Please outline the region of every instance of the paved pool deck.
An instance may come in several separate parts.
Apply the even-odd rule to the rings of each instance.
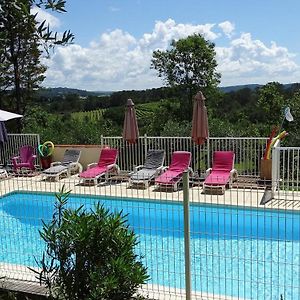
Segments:
[[[137,187],[130,187],[128,182],[111,180],[108,182],[102,182],[97,185],[83,185],[79,180],[78,175],[74,175],[68,178],[63,178],[58,181],[50,180],[44,180],[41,175],[30,177],[12,177],[0,180],[0,196],[16,191],[43,192],[57,193],[64,185],[66,190],[70,190],[74,194],[96,196],[112,196],[124,198],[147,199],[162,201],[183,201],[183,191],[181,186],[176,193],[170,189],[159,189],[151,184],[149,188]],[[275,191],[273,199],[269,200],[265,205],[261,204],[262,200],[270,196],[270,190],[266,187],[260,186],[244,187],[244,184],[239,187],[236,183],[234,188],[226,189],[225,194],[220,194],[216,189],[211,193],[204,193],[201,183],[196,185],[191,183],[189,190],[189,198],[191,203],[201,203],[223,205],[229,205],[245,207],[296,210],[300,210],[300,191],[295,192],[291,191],[283,191],[279,190]]]

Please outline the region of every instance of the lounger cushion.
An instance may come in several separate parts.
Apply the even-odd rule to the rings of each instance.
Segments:
[[[100,156],[97,165],[90,168],[83,172],[79,174],[79,177],[85,179],[89,179],[87,180],[93,179],[95,180],[110,171],[111,170],[107,170],[108,165],[112,165],[116,164],[116,162],[118,154],[118,150],[113,148],[103,148],[100,153]]]
[[[231,170],[233,169],[234,163],[234,156],[235,156],[233,151],[215,151],[213,155],[213,166],[211,172],[205,180],[204,182],[204,186],[212,186],[210,187],[219,186],[224,186],[230,182]]]
[[[72,162],[78,162],[81,154],[81,150],[73,149],[66,149],[64,155],[62,162],[63,165],[68,164]]]
[[[162,167],[164,159],[165,154],[165,150],[148,150],[147,154],[143,168],[136,172],[131,175],[131,181],[135,183],[139,183],[139,181],[143,182],[144,181],[148,181],[155,177],[158,172],[158,168]]]
[[[43,174],[50,175],[57,175],[61,173],[62,172],[67,172],[68,168],[68,166],[64,165],[56,165],[58,166],[53,166],[43,171]]]
[[[178,178],[182,176],[183,172],[182,170],[180,171],[176,171],[168,170],[168,171],[160,175],[155,181],[156,183],[163,184],[172,184],[177,181]]]
[[[229,182],[230,178],[230,174],[229,172],[215,171],[216,172],[212,172],[205,180],[205,185],[213,185],[211,186],[225,185]]]
[[[147,153],[146,160],[145,158],[144,168],[147,169],[156,169],[162,166],[164,159],[165,154],[164,150],[149,150]]]
[[[182,172],[186,170],[189,167],[191,159],[191,153],[186,151],[175,151],[172,156],[172,158],[171,163],[167,172],[172,171],[178,171]]]
[[[148,180],[152,178],[155,174],[156,173],[156,169],[142,169],[135,173],[131,176],[131,180],[133,181]]]
[[[163,184],[168,185],[176,183],[181,178],[184,171],[188,169],[190,164],[191,158],[191,153],[186,151],[175,151],[172,155],[171,163],[168,170],[157,178],[156,178],[155,182],[159,184]]]
[[[98,167],[105,167],[112,164],[116,163],[118,152],[118,150],[117,149],[109,148],[104,148],[103,150],[102,148],[100,155],[98,163]]]
[[[234,157],[234,152],[230,151],[217,151],[215,152],[214,153],[213,160],[213,164],[212,171],[225,171],[229,172],[233,169]]]
[[[106,166],[95,166],[79,174],[81,178],[89,179],[96,178],[94,177],[100,176],[106,172]]]

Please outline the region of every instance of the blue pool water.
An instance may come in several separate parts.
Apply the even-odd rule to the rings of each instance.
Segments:
[[[281,294],[285,299],[300,299],[300,214],[284,211],[253,209],[246,209],[234,207],[203,205],[191,205],[190,213],[191,217],[191,238],[192,284],[193,290],[218,295],[225,295],[251,299],[280,299]],[[95,203],[101,203],[112,211],[118,211],[123,210],[124,214],[128,214],[128,221],[130,225],[138,235],[140,243],[137,248],[137,253],[144,256],[143,260],[151,277],[150,283],[178,288],[184,288],[184,251],[183,228],[183,209],[182,204],[174,203],[164,203],[156,201],[140,201],[133,199],[126,200],[122,199],[82,197],[72,196],[68,203],[68,207],[77,208],[83,203],[86,209],[92,209]],[[37,232],[41,227],[41,218],[46,222],[51,220],[55,196],[47,194],[14,193],[0,198],[0,262],[35,266],[34,257],[40,258],[45,247]]]

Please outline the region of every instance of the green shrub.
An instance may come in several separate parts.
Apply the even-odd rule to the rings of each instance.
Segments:
[[[122,212],[113,214],[99,204],[95,206],[94,210],[86,211],[82,206],[75,210],[65,208],[70,192],[64,192],[64,187],[56,197],[55,210],[50,224],[43,224],[43,228],[40,232],[41,237],[46,243],[46,250],[41,261],[37,262],[41,269],[39,276],[40,281],[48,287],[51,299],[70,299],[74,300],[93,299],[101,300],[108,299],[131,299],[133,295],[137,293],[139,286],[148,280],[146,269],[139,260],[139,257],[135,254],[134,249],[138,242],[134,232],[128,228],[127,222]]]

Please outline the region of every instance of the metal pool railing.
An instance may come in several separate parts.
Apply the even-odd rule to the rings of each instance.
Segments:
[[[120,137],[101,137],[101,144],[113,147],[118,148],[119,152],[119,157],[118,161],[121,169],[129,171],[133,170],[134,166],[143,164],[148,149],[164,149],[166,153],[165,165],[169,165],[172,153],[175,151],[190,151],[192,154],[192,161],[191,165],[194,170],[203,174],[207,168],[211,167],[212,156],[214,151],[223,150],[232,150],[235,154],[235,166],[241,175],[259,176],[259,172],[260,160],[263,154],[266,144],[267,138],[240,137],[210,137],[206,143],[200,146],[196,145],[191,139],[190,137],[149,137],[145,135],[138,139],[137,144],[129,144]]]
[[[272,167],[275,171],[273,175],[273,179],[277,183],[274,188],[275,192],[277,187],[277,192],[282,194],[287,192],[288,193],[291,191],[300,195],[300,147],[275,147],[272,154]]]
[[[52,216],[56,193],[64,186],[66,190],[72,190],[68,206],[74,209],[82,205],[89,211],[98,201],[112,211],[123,211],[139,240],[136,251],[147,268],[150,280],[141,288],[141,292],[153,299],[298,299],[300,291],[300,196],[295,187],[299,182],[298,177],[299,163],[297,159],[300,150],[281,148],[280,160],[286,165],[280,168],[280,179],[277,183],[278,188],[272,199],[263,201],[270,190],[270,184],[251,176],[241,176],[223,191],[217,185],[210,190],[204,189],[201,179],[185,175],[177,191],[151,183],[149,187],[129,184],[129,174],[113,175],[107,180],[99,180],[98,185],[81,184],[77,175],[58,180],[44,179],[39,172],[18,174],[12,173],[0,180],[0,279],[7,283],[14,279],[14,286],[24,282],[37,288],[39,284],[33,273],[27,267],[36,267],[35,259],[40,260],[44,248],[38,232],[42,225],[41,221],[49,222]],[[295,182],[291,189],[292,177]],[[290,164],[288,158],[295,162]],[[283,187],[285,192],[279,192]]]

